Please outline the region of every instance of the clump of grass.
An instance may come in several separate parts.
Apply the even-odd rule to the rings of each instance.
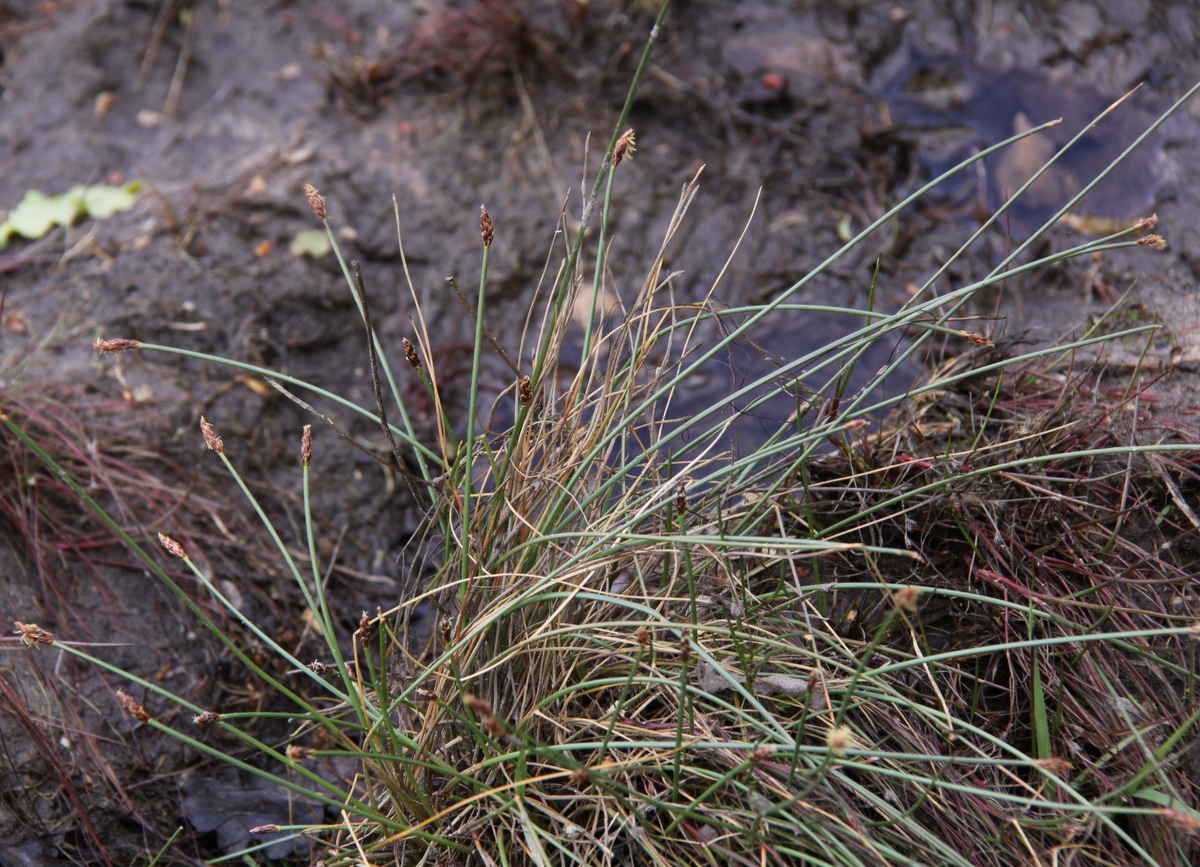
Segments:
[[[1065,258],[1134,245],[1153,221],[1031,261],[1024,244],[982,281],[933,298],[926,289],[894,314],[865,309],[860,330],[724,397],[688,421],[673,418],[672,394],[691,373],[779,309],[813,310],[788,299],[943,178],[933,180],[771,303],[731,310],[676,299],[664,255],[697,190],[685,186],[671,228],[620,318],[590,317],[573,379],[559,379],[568,316],[580,291],[602,295],[610,194],[634,140],[617,127],[581,222],[598,221],[596,267],[583,273],[581,229],[536,308],[543,317],[512,353],[511,427],[492,432],[478,418],[481,357],[497,339],[486,330],[489,251],[504,235],[484,209],[468,416],[459,423],[444,411],[431,338],[419,314],[404,352],[408,369],[394,367],[371,326],[368,294],[355,265],[342,265],[365,325],[377,389],[373,409],[241,362],[227,362],[311,392],[380,423],[396,466],[428,509],[415,575],[432,575],[393,611],[363,614],[352,641],[338,641],[336,604],[325,593],[310,504],[311,468],[322,452],[306,428],[300,447],[308,561],[275,544],[327,639],[328,658],[305,664],[252,622],[243,624],[289,670],[286,677],[223,637],[255,677],[295,705],[290,743],[262,743],[240,725],[249,715],[200,707],[144,679],[145,701],[125,704],[134,719],[329,807],[327,824],[259,828],[260,833],[317,837],[327,863],[627,864],[756,863],[1002,865],[1078,858],[1106,864],[1192,864],[1200,820],[1189,766],[1195,737],[1196,569],[1189,495],[1197,478],[1195,432],[1154,429],[1144,389],[1115,387],[1069,363],[1074,352],[1105,340],[1150,334],[1152,325],[1078,336],[1054,347],[1012,356],[955,318],[978,292]],[[846,376],[872,342],[907,331],[906,358],[936,339],[971,345],[898,400],[878,401],[871,388],[847,394]],[[797,409],[753,455],[722,453],[726,407],[745,412],[783,393]],[[178,704],[245,745],[237,754],[159,720],[158,704]],[[439,413],[433,440],[418,439],[401,400],[404,376],[417,378]],[[435,634],[423,644],[410,640],[405,624],[417,604],[436,608]],[[332,779],[319,763],[350,755],[361,764],[354,779]],[[187,548],[164,536],[162,544],[221,599]],[[241,485],[218,431],[204,423],[203,438]],[[698,346],[694,336],[709,320],[725,319],[724,339]],[[110,665],[25,627],[24,638]],[[328,226],[323,199],[310,188],[312,210]],[[870,421],[897,403],[879,430]]]

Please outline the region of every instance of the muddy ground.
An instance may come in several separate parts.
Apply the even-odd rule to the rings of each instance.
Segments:
[[[144,179],[146,188],[134,210],[9,244],[0,256],[0,391],[75,408],[58,426],[165,481],[152,497],[143,476],[120,476],[145,495],[121,514],[131,530],[177,532],[207,553],[215,573],[252,614],[305,647],[289,590],[211,459],[205,461],[195,423],[204,411],[286,529],[296,527],[296,443],[304,412],[225,368],[153,353],[101,359],[90,347],[96,336],[138,338],[265,364],[357,399],[370,400],[363,332],[335,262],[292,256],[291,240],[317,225],[300,189],[308,182],[322,189],[349,255],[361,260],[383,341],[396,346],[414,309],[399,264],[391,197],[397,196],[411,274],[438,342],[436,364],[464,376],[469,322],[443,281],[478,279],[478,205],[485,201],[498,226],[492,260],[491,329],[514,346],[566,197],[569,222],[579,218],[581,176],[595,171],[654,15],[642,0],[441,3],[331,2],[0,2],[0,212],[31,191]],[[1190,0],[789,2],[689,0],[673,9],[631,116],[639,150],[617,180],[613,291],[634,294],[685,182],[704,166],[702,191],[670,253],[681,299],[708,293],[747,223],[746,235],[715,293],[729,305],[778,294],[937,169],[1026,125],[1064,116],[1062,127],[943,188],[846,258],[796,300],[863,305],[877,260],[879,303],[895,308],[1044,157],[1118,97],[1143,86],[946,279],[950,289],[983,274],[1200,78],[1200,15]],[[140,863],[182,825],[172,858],[196,861],[247,840],[241,829],[285,816],[289,805],[136,727],[116,709],[117,681],[47,655],[19,654],[10,640],[0,663],[0,865]],[[1158,214],[1169,249],[1114,254],[1014,281],[976,313],[1003,312],[1008,334],[1047,342],[1132,291],[1120,321],[1164,324],[1142,362],[1161,404],[1186,422],[1200,407],[1194,376],[1200,361],[1196,287],[1200,266],[1200,100],[1186,106],[1040,246],[1061,249],[1101,220]],[[120,644],[104,657],[222,709],[261,702],[173,598],[115,549],[56,544],[97,532],[55,494],[16,499],[42,522],[0,516],[9,550],[0,552],[0,613],[82,641]],[[393,606],[402,592],[400,553],[418,518],[411,500],[369,460],[321,432],[314,481],[347,635],[363,610]],[[852,327],[848,318],[778,317],[753,338],[769,352],[791,358]],[[748,348],[703,375],[683,397],[685,412],[765,363]],[[1131,370],[1144,345],[1108,348],[1109,370]],[[370,448],[383,448],[376,428],[345,421]],[[756,421],[741,425],[736,448],[753,448]],[[486,372],[493,390],[509,386],[499,365]],[[412,408],[419,426],[430,421],[414,387]],[[873,372],[893,350],[884,346],[863,364]]]

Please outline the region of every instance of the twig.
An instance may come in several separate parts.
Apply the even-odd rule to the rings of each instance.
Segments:
[[[522,376],[521,371],[487,328],[485,325],[483,331],[486,338],[492,346],[501,356],[518,378]],[[463,306],[474,320],[477,314],[453,277],[447,277],[446,281],[451,285]]]
[[[161,5],[135,81],[135,90],[140,90],[144,86],[155,61],[171,17],[174,6],[173,0],[163,0]]]
[[[363,316],[367,333],[367,346],[371,369],[374,394],[379,415],[379,420],[387,441],[398,466],[404,465],[396,442],[388,424],[381,389],[377,355],[375,347],[375,333],[369,311],[367,296],[359,262],[354,259],[351,263],[362,307]]]
[[[188,22],[183,41],[162,113],[166,118],[175,115],[188,67],[193,47],[199,12],[199,6],[192,6],[188,12]]]
[[[404,468],[404,461],[386,418],[386,412],[382,394],[376,347],[376,334],[370,316],[367,295],[358,260],[352,260],[351,264],[354,274],[367,335],[367,344],[374,394],[379,416],[379,421],[398,468]],[[415,500],[421,502],[418,490],[412,482],[421,478],[402,469],[402,474],[409,483],[409,488]]]

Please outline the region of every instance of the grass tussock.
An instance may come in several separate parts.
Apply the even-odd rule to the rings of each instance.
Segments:
[[[428,592],[441,612],[440,642],[405,657],[392,674],[419,707],[406,719],[423,753],[452,765],[454,775],[429,769],[418,779],[435,793],[427,807],[409,803],[404,822],[471,844],[493,858],[516,848],[532,863],[701,863],[752,860],[869,864],[1021,864],[1067,850],[1112,863],[1188,863],[1194,856],[1194,725],[1196,524],[1184,491],[1196,489],[1196,432],[1158,424],[1128,389],[1101,387],[1057,358],[1012,364],[995,348],[968,350],[944,365],[875,434],[837,418],[836,399],[812,402],[792,435],[836,446],[799,463],[793,450],[754,460],[749,476],[728,481],[729,456],[673,462],[637,449],[638,460],[622,465],[618,456],[662,437],[651,420],[629,425],[621,409],[640,405],[656,383],[632,358],[646,317],[662,324],[679,311],[637,309],[608,337],[628,350],[609,353],[610,367],[555,401],[568,409],[534,428],[505,485],[487,483],[473,531],[455,544]],[[409,789],[383,762],[375,770],[390,792]],[[1186,447],[1180,455],[1158,450],[1165,441]],[[411,829],[384,839],[416,843]]]
[[[217,634],[253,680],[287,705],[288,737],[268,743],[251,730],[263,713],[207,708],[141,677],[121,702],[133,725],[164,733],[323,806],[326,822],[256,828],[269,841],[304,839],[330,864],[570,865],[760,863],[849,865],[1192,864],[1197,856],[1196,705],[1196,432],[1156,421],[1145,389],[1071,364],[1076,353],[1109,340],[1149,339],[1153,325],[1093,331],[1022,355],[963,327],[962,310],[980,293],[1060,260],[1144,243],[1154,219],[1034,260],[1034,236],[980,281],[937,296],[932,290],[960,250],[898,311],[858,310],[861,328],[682,418],[671,402],[690,376],[778,311],[819,313],[790,299],[943,178],[934,179],[770,303],[730,310],[708,298],[681,299],[663,262],[697,189],[687,184],[661,250],[639,281],[607,272],[604,259],[613,185],[635,142],[615,133],[579,222],[596,224],[593,262],[582,265],[582,229],[540,289],[519,345],[500,353],[514,376],[492,411],[451,418],[420,307],[398,365],[372,329],[368,291],[354,262],[342,266],[366,329],[377,398],[372,408],[242,362],[227,362],[379,424],[391,464],[426,510],[410,549],[410,594],[395,610],[363,614],[352,634],[325,585],[311,505],[312,472],[328,442],[305,430],[300,449],[307,559],[287,545],[205,421],[202,435],[263,519],[329,653],[308,663],[251,620]],[[485,210],[468,407],[482,408],[481,358],[504,344],[486,328],[489,251],[504,235]],[[752,455],[726,451],[732,418],[783,396],[796,408]],[[916,352],[945,359],[901,399],[879,399],[874,387]],[[850,392],[847,377],[872,344],[902,334],[907,340],[866,389]],[[236,617],[188,545],[164,535],[162,547]],[[432,433],[418,437],[401,395],[415,382],[436,410]],[[25,626],[22,637],[118,672],[107,660]],[[436,629],[419,640],[407,626],[418,605],[436,611]],[[568,310],[590,310],[581,343],[568,340]],[[617,316],[605,317],[595,301],[611,289],[627,301]],[[193,713],[196,729],[164,720],[167,706]],[[100,350],[175,350],[147,344],[101,341]],[[309,188],[312,210],[329,227],[324,199]],[[356,761],[353,775],[329,772],[343,758]]]

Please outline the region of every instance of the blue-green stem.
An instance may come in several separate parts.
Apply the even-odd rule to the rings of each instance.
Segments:
[[[183,349],[171,346],[146,343],[140,343],[139,350],[158,351],[215,363],[236,369],[243,370],[305,389],[328,399],[376,423],[379,421],[377,411],[362,407],[337,394],[303,380],[259,366],[205,353]],[[393,425],[389,425],[396,436],[421,456],[440,464],[441,456],[424,445],[412,435]]]
[[[311,483],[309,461],[304,459],[302,469],[302,477],[303,507],[306,537],[317,605],[314,612],[318,617],[324,637],[332,655],[346,694],[355,710],[363,727],[366,728],[369,724],[360,695],[353,685],[354,681],[346,666],[324,592],[324,584],[317,552],[312,514],[311,493]],[[311,437],[311,427],[305,434]]]
[[[593,333],[596,322],[597,308],[603,279],[610,208],[615,176],[615,166],[611,166],[607,174],[606,184],[599,230],[595,268],[592,284],[589,312],[585,325],[585,331],[579,363],[580,376],[585,377],[589,362]]]
[[[487,277],[491,246],[490,240],[485,243],[481,267],[475,322],[475,332],[468,406],[466,435],[463,447],[464,455],[462,526],[461,576],[463,581],[464,602],[469,595],[471,588],[470,580],[472,576],[472,525],[475,428],[480,370],[482,351]],[[465,603],[462,609],[463,617],[468,612]]]
[[[356,282],[341,251],[337,240],[327,219],[324,223],[326,232],[344,277],[364,323],[370,331],[369,338],[373,342],[376,354],[382,367],[394,400],[397,406],[404,428],[404,435],[408,441],[415,442],[417,438],[402,398],[402,393],[392,370],[390,363],[374,329],[368,321],[363,302],[359,294]],[[422,477],[428,482],[432,477],[421,450],[416,450],[416,457]]]
[[[552,300],[553,310],[548,327],[536,355],[530,382],[535,395],[542,389],[545,368],[558,321],[573,278],[592,210],[601,188],[611,167],[611,158],[624,129],[642,78],[648,67],[651,54],[672,1],[663,0],[658,15],[647,40],[608,145],[603,162],[583,211],[581,222],[555,295]],[[530,411],[537,403],[536,399],[519,408],[513,428],[512,442],[519,442]],[[498,491],[508,475],[516,448],[510,448],[506,456],[503,471],[496,481]]]

